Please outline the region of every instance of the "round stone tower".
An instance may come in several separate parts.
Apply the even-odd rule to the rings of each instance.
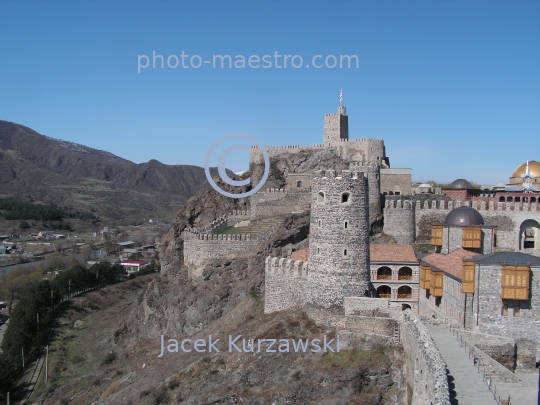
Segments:
[[[369,255],[369,198],[368,180],[364,173],[344,171],[340,174],[333,170],[317,171],[313,179],[312,192],[309,256],[309,269],[307,298],[308,302],[326,307],[343,305],[343,298],[347,296],[363,296],[366,288],[370,288]]]
[[[369,193],[369,222],[371,226],[378,220],[382,219],[382,214],[380,184],[380,166],[376,164],[372,164],[364,165],[359,162],[350,162],[350,172],[363,172],[368,179]]]
[[[415,204],[414,200],[405,198],[400,196],[386,196],[384,212],[384,233],[393,236],[397,244],[411,244],[415,242],[416,233],[415,230]]]

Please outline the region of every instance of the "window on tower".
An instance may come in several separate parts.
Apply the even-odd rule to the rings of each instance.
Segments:
[[[325,196],[324,191],[323,193],[322,191],[318,193],[317,198],[317,203],[321,204],[325,202]]]
[[[350,193],[346,192],[345,192],[341,194],[341,203],[344,204],[349,203],[351,202],[351,198]]]

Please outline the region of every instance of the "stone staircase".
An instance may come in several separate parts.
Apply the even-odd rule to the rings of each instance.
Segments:
[[[276,216],[264,218],[259,219],[250,221],[249,225],[240,227],[228,227],[223,230],[218,234],[249,234],[253,238],[255,238],[268,233],[279,226],[288,215],[282,215],[280,216]]]

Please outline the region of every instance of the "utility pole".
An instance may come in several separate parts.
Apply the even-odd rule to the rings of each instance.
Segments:
[[[48,378],[48,361],[49,345],[47,345],[46,349],[46,353],[45,370],[45,381],[47,384]]]

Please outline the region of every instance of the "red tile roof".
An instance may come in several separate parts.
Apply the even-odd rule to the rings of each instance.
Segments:
[[[370,262],[418,262],[415,254],[412,245],[402,245],[380,244],[370,244]]]
[[[294,252],[292,252],[291,257],[292,260],[300,260],[305,262],[308,261],[309,252],[309,248],[303,248],[305,249],[301,249]]]
[[[125,260],[121,261],[121,264],[148,264],[148,262],[143,260]]]
[[[441,270],[444,272],[453,276],[462,281],[462,265],[463,259],[467,258],[471,258],[478,255],[477,253],[471,252],[461,248],[454,251],[447,255],[437,253],[433,253],[423,258],[422,261],[427,265],[429,265]]]

